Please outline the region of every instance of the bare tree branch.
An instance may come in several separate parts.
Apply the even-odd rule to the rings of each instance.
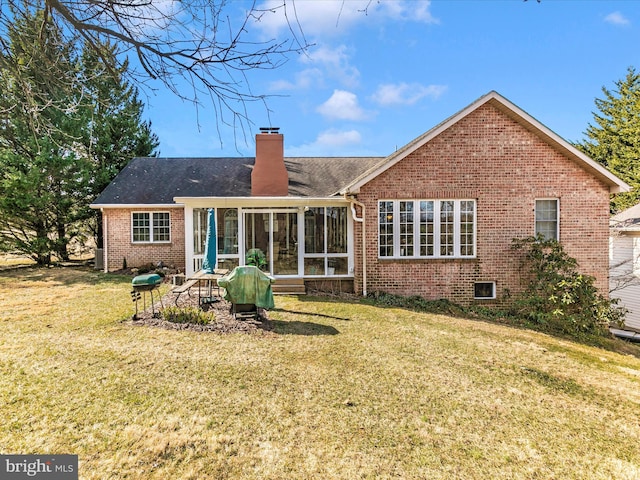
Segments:
[[[212,106],[218,125],[229,125],[243,132],[252,123],[246,108],[247,102],[265,102],[266,95],[253,92],[245,74],[251,70],[279,68],[292,53],[304,53],[309,47],[297,19],[294,0],[282,0],[280,5],[260,8],[255,0],[242,10],[242,3],[225,0],[196,0],[185,2],[174,0],[1,0],[0,5],[0,51],[7,53],[5,37],[18,16],[44,10],[43,22],[55,22],[64,34],[62,41],[69,45],[86,44],[96,52],[112,72],[118,72],[126,60],[132,60],[126,73],[131,81],[144,90],[155,89],[157,81],[181,99],[191,102],[198,108],[203,105]],[[282,9],[289,23],[289,36],[281,39],[256,40],[255,23],[275,9]],[[116,64],[107,62],[111,58],[101,50],[107,44],[116,45]]]

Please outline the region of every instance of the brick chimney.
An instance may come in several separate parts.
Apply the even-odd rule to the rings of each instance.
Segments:
[[[288,196],[288,174],[284,162],[284,146],[283,135],[278,132],[279,128],[267,127],[269,128],[260,128],[260,133],[256,135],[256,151],[255,164],[251,176],[251,192],[252,196]]]

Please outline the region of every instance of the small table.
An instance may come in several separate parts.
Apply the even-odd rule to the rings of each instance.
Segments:
[[[216,281],[229,273],[229,269],[215,269],[212,273],[208,273],[202,270],[200,270],[193,275],[187,278],[187,281],[193,280],[197,282],[198,286],[198,303],[200,307],[204,304],[211,303],[218,301],[213,295],[213,290],[214,282],[217,289],[218,297],[220,297],[220,289]],[[201,283],[204,283],[205,289],[207,290],[207,294],[204,298],[201,293]]]

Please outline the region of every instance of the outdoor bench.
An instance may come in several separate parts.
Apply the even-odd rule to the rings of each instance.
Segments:
[[[189,296],[190,295],[189,291],[197,282],[198,284],[198,280],[194,279],[192,279],[187,281],[181,285],[176,287],[176,288],[171,289],[172,293],[177,293],[177,295],[175,299],[175,305],[178,306],[178,301],[182,293],[187,292]]]

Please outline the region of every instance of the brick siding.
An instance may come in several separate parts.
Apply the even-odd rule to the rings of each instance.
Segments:
[[[108,271],[113,271],[121,269],[125,258],[128,267],[138,267],[152,263],[162,262],[168,266],[184,269],[185,257],[184,228],[184,209],[180,208],[166,208],[104,209],[103,216],[106,252],[105,265]],[[132,211],[139,212],[170,212],[170,235],[171,241],[167,243],[132,243],[131,216]]]
[[[595,277],[597,286],[606,296],[608,281],[608,239],[609,193],[608,187],[532,133],[492,106],[485,104],[462,119],[361,188],[357,199],[366,205],[367,291],[383,291],[403,295],[419,295],[429,299],[447,298],[464,305],[473,302],[473,284],[477,281],[496,281],[497,303],[508,292],[515,293],[522,290],[518,256],[511,249],[512,239],[534,235],[534,208],[536,198],[560,198],[560,239],[568,254],[577,258],[581,272]],[[477,254],[475,259],[394,260],[378,259],[378,199],[475,199],[477,203]],[[356,291],[362,292],[361,223],[355,227],[356,249]]]

